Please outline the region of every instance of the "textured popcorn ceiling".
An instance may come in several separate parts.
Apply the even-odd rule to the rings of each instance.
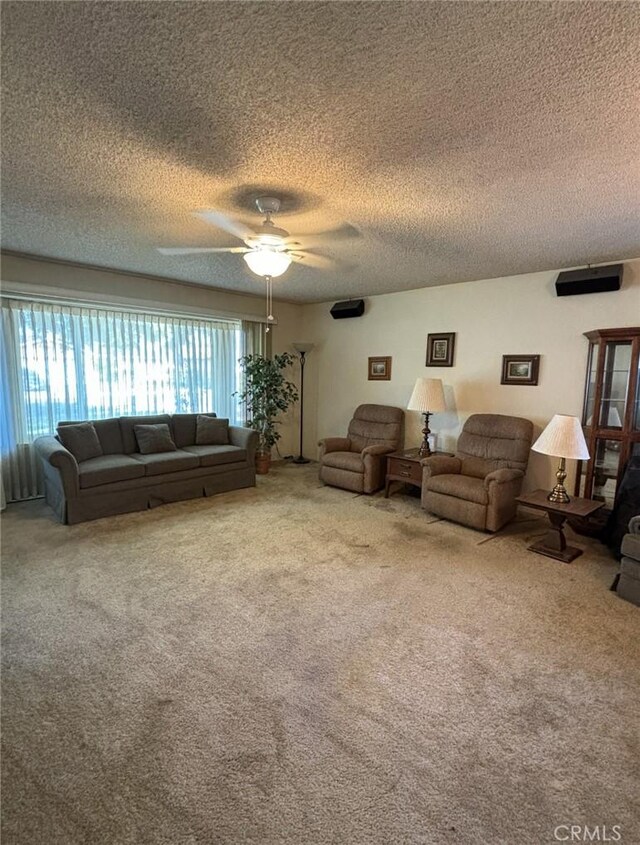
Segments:
[[[240,245],[234,238],[192,217],[190,210],[212,206],[251,221],[250,197],[265,190],[286,195],[288,212],[275,220],[306,243],[304,234],[349,223],[362,235],[322,249],[343,262],[331,273],[293,265],[276,284],[275,295],[293,300],[318,301],[640,256],[638,141],[640,137],[640,4],[608,2],[194,3],[4,2],[3,7],[3,246],[8,249],[169,277],[257,294],[264,288],[238,255],[163,257],[153,247]]]

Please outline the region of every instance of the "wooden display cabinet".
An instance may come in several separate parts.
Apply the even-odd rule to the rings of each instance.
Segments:
[[[589,341],[589,347],[582,424],[591,459],[578,463],[574,495],[584,498],[603,501],[607,510],[612,509],[617,489],[630,456],[640,454],[640,386],[639,377],[640,327],[595,330],[585,333]]]

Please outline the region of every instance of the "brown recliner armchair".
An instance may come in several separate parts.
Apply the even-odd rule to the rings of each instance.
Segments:
[[[527,465],[533,434],[533,426],[530,421],[522,418],[489,414],[476,414],[468,417],[458,441],[455,457],[435,456],[423,459],[422,507],[435,515],[481,530],[495,532],[512,519],[517,509],[515,498],[519,495]]]
[[[402,448],[404,435],[404,413],[402,409],[385,405],[364,404],[355,409],[354,416],[349,425],[347,437],[331,437],[319,441],[320,451],[320,480],[327,484],[356,492],[369,494],[377,491],[384,485],[386,462],[385,455]]]

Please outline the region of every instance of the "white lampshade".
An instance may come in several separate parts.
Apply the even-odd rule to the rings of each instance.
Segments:
[[[314,347],[314,343],[302,342],[294,342],[292,345],[295,350],[300,353],[307,353],[311,351]]]
[[[441,412],[446,410],[442,381],[440,379],[426,378],[421,377],[417,379],[408,405],[408,409],[418,411],[422,413],[430,413]]]
[[[590,456],[579,419],[574,416],[556,414],[543,431],[531,448],[540,453],[558,457],[581,460],[588,460]]]
[[[259,248],[248,252],[243,255],[245,261],[253,272],[260,276],[269,276],[273,278],[280,276],[286,271],[290,264],[292,259],[287,253],[268,248]]]

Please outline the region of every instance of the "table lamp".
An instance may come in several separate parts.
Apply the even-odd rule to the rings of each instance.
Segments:
[[[560,457],[560,463],[556,475],[557,483],[547,497],[550,502],[557,503],[568,503],[570,499],[564,486],[564,482],[566,478],[565,463],[566,458],[581,460],[589,460],[590,456],[579,419],[574,416],[556,414],[543,431],[531,448],[535,451],[543,454]]]
[[[422,431],[424,438],[419,450],[419,457],[427,457],[431,455],[431,451],[428,440],[430,432],[429,425],[429,418],[432,413],[439,412],[446,410],[442,381],[438,379],[420,377],[416,381],[408,406],[408,410],[415,410],[423,413],[425,426]]]

